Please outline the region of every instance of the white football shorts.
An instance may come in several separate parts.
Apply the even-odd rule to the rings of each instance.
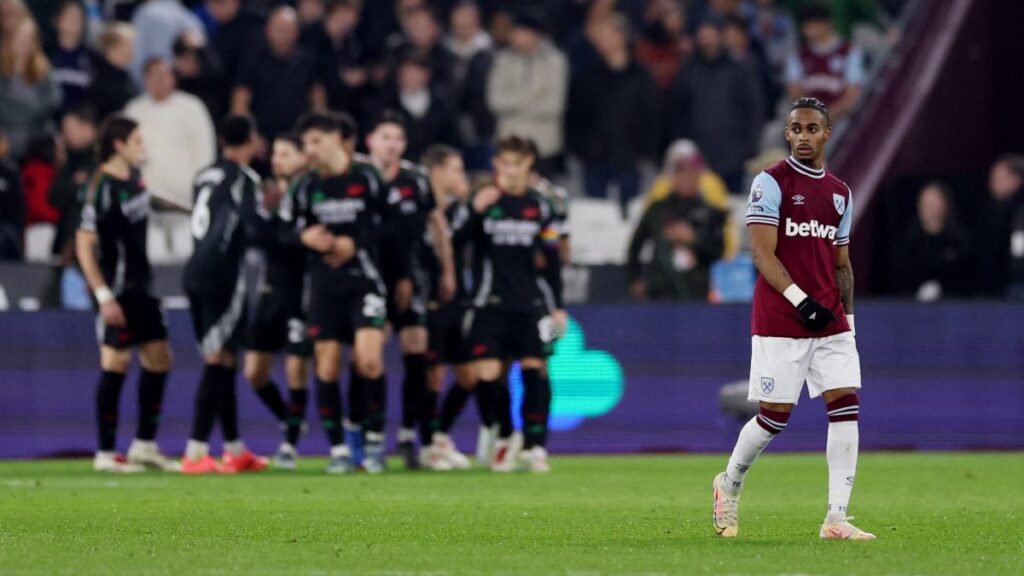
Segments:
[[[775,403],[797,404],[805,381],[811,398],[816,398],[825,391],[844,388],[861,388],[861,377],[859,357],[854,336],[851,331],[822,338],[793,338],[753,336],[751,366],[748,395],[748,400]]]

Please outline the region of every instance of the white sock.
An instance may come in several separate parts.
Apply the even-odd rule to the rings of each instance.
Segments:
[[[859,430],[857,421],[842,421],[829,423],[827,445],[827,459],[829,471],[829,496],[826,523],[837,523],[845,520],[855,478],[859,445]]]
[[[236,441],[224,442],[224,451],[234,456],[239,456],[245,452],[245,446],[243,440],[234,440]]]
[[[344,444],[340,444],[331,447],[330,452],[330,456],[334,458],[348,457],[352,455],[348,446]]]
[[[398,442],[416,442],[417,434],[415,430],[407,428],[400,428],[398,432]]]
[[[367,444],[382,444],[385,439],[384,434],[379,432],[367,432],[365,435],[365,439]]]
[[[194,440],[188,440],[186,447],[186,457],[193,461],[197,461],[207,456],[209,450],[208,443]]]
[[[774,437],[775,435],[764,429],[757,421],[757,415],[742,428],[728,463],[726,476],[725,489],[734,494],[738,493],[742,487],[743,481],[749,469]]]

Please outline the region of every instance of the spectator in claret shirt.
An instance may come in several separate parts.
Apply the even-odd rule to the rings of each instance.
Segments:
[[[26,154],[22,161],[21,178],[21,186],[25,197],[26,211],[26,226],[38,223],[56,224],[59,219],[59,214],[56,208],[49,202],[48,194],[56,173],[57,157],[57,147],[53,136],[48,133],[43,133],[34,137],[30,143]]]
[[[46,51],[53,67],[53,78],[61,88],[62,96],[62,106],[58,112],[58,116],[66,110],[74,108],[83,102],[88,88],[92,80],[92,56],[85,42],[85,12],[80,0],[63,0],[57,9],[54,19],[54,27],[56,31],[56,38]]]
[[[785,72],[789,101],[805,96],[818,98],[828,106],[833,126],[850,115],[860,97],[862,85],[865,79],[864,58],[861,50],[843,39],[833,28],[831,11],[823,5],[813,5],[801,13],[801,30],[803,40],[797,52],[790,56]]]
[[[686,15],[681,5],[674,0],[648,0],[644,26],[635,45],[635,55],[638,62],[651,72],[660,90],[668,91],[677,75],[682,64],[693,51],[693,42],[686,32]]]
[[[326,110],[326,94],[317,77],[316,60],[299,47],[299,22],[296,10],[285,6],[275,9],[268,19],[265,30],[266,45],[251,54],[243,65],[232,95],[231,112],[240,115],[251,115],[255,120],[264,144],[268,144],[278,135],[292,129],[299,117],[311,108],[315,110]],[[264,145],[261,156],[265,156],[266,149]]]
[[[601,58],[591,68],[578,73],[570,90],[570,105],[567,112],[567,136],[569,148],[583,161],[587,196],[601,198],[609,197],[611,188],[616,188],[624,218],[630,201],[639,194],[639,164],[644,159],[653,157],[658,135],[658,95],[654,80],[647,71],[633,60],[631,55],[629,22],[620,13],[613,14],[589,25],[588,37]]]

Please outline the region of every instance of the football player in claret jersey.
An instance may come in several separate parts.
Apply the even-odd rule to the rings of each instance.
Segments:
[[[246,258],[250,297],[250,309],[244,370],[247,378],[262,401],[281,424],[284,439],[273,459],[276,468],[295,469],[297,456],[296,446],[305,426],[305,414],[308,396],[308,365],[313,351],[306,329],[305,290],[305,266],[306,248],[302,245],[294,223],[294,195],[306,174],[307,162],[299,135],[294,132],[279,135],[273,140],[271,163],[273,179],[266,183],[265,199],[272,221],[273,233],[251,246]],[[282,351],[286,353],[285,365],[288,393],[287,404],[270,376],[274,355]]]
[[[508,446],[512,431],[510,422],[502,422],[491,470],[503,472],[521,468],[543,473],[549,470],[545,446],[551,398],[550,384],[541,375],[555,335],[551,318],[541,311],[555,308],[550,283],[537,264],[538,255],[556,259],[558,247],[551,206],[541,194],[529,186],[533,161],[531,145],[524,139],[512,136],[498,142],[494,161],[496,184],[477,191],[470,203],[470,217],[465,229],[473,248],[474,292],[466,320],[469,350],[478,384],[478,393],[491,393],[503,385],[504,362],[520,361],[524,389],[522,411],[524,430],[524,448],[517,461]]]
[[[428,229],[434,254],[441,262],[441,278],[439,286],[439,299],[447,304],[454,295],[455,283],[450,241],[444,216],[436,207],[436,203],[426,171],[422,167],[402,159],[407,143],[403,117],[395,111],[385,110],[375,121],[367,137],[370,160],[384,183],[384,197],[394,218],[385,229],[381,239],[381,254],[382,274],[391,297],[388,302],[388,320],[397,337],[403,354],[404,374],[402,385],[402,418],[398,436],[399,449],[407,468],[419,468],[419,461],[415,445],[417,436],[415,426],[425,416],[424,403],[427,392],[427,366],[426,355],[428,343],[427,308],[429,281],[425,265]]]
[[[94,461],[94,469],[103,472],[141,472],[148,466],[170,471],[178,470],[178,464],[164,457],[155,443],[165,385],[171,362],[165,319],[159,301],[152,293],[152,271],[146,253],[147,222],[150,209],[150,193],[141,182],[138,169],[145,160],[145,148],[136,122],[122,116],[112,116],[101,125],[98,145],[101,165],[86,184],[86,199],[76,240],[77,256],[83,272],[98,303],[97,336],[99,340],[101,372],[96,394],[99,446]],[[138,347],[142,372],[139,382],[139,417],[136,437],[129,449],[126,462],[115,454],[120,394],[131,359],[131,347]]]
[[[790,105],[785,134],[792,155],[759,174],[752,183],[746,217],[754,262],[760,274],[755,285],[752,318],[752,353],[748,399],[760,403],[759,413],[743,427],[726,469],[713,482],[715,532],[726,538],[738,536],[738,504],[745,477],[759,455],[776,435],[784,430],[806,380],[811,398],[823,396],[829,421],[826,453],[828,466],[828,508],[820,532],[821,539],[872,540],[876,537],[851,524],[847,512],[856,473],[859,437],[858,422],[861,375],[854,334],[853,309],[853,275],[849,253],[853,209],[850,188],[824,168],[824,148],[830,136],[830,120],[826,106],[814,98],[801,98]]]
[[[366,441],[366,455],[363,465],[368,472],[379,473],[385,470],[384,435],[386,388],[384,379],[382,352],[386,319],[386,289],[378,270],[378,232],[390,218],[378,181],[364,171],[354,169],[343,142],[342,124],[337,114],[312,113],[300,122],[304,150],[314,171],[298,193],[296,222],[302,231],[302,243],[315,253],[308,263],[310,283],[309,335],[313,338],[318,404],[322,422],[331,447],[330,473],[347,473],[355,470],[350,449],[345,442],[342,426],[342,402],[339,384],[343,343],[351,346],[354,369],[351,387],[361,386],[365,401],[365,413],[362,419]]]
[[[194,242],[193,252],[184,269],[184,288],[189,301],[194,331],[205,364],[196,395],[192,429],[181,471],[192,474],[233,473],[264,470],[268,463],[266,458],[254,456],[245,446],[239,434],[237,400],[235,381],[238,352],[244,334],[247,290],[242,267],[247,246],[271,232],[269,218],[263,206],[259,176],[248,167],[256,154],[257,140],[255,125],[249,117],[233,115],[224,119],[219,127],[223,158],[195,176],[191,230]],[[220,420],[224,446],[223,462],[219,464],[210,456],[208,443],[214,424]]]

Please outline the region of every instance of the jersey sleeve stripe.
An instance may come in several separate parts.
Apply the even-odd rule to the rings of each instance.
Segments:
[[[766,224],[776,226],[778,226],[779,222],[778,219],[774,219],[766,217],[760,216],[754,217],[749,215],[746,219],[746,224]]]

